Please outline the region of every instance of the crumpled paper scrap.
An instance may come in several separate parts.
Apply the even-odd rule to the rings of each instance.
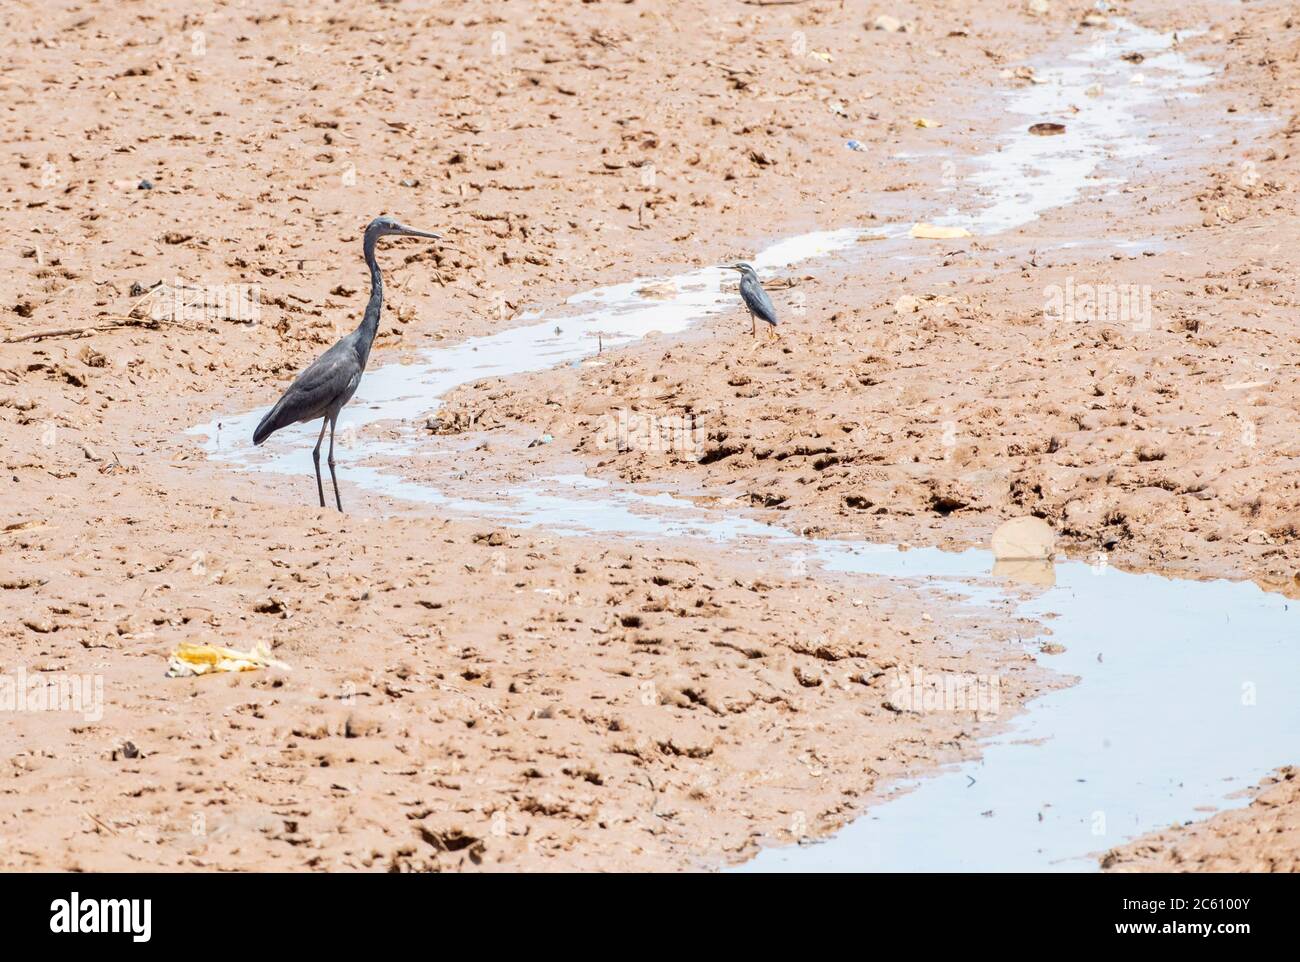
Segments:
[[[912,238],[923,239],[957,239],[971,236],[970,232],[963,227],[943,226],[938,226],[926,223],[917,223],[910,229],[909,233]]]
[[[263,668],[276,668],[288,670],[290,666],[271,657],[270,647],[264,642],[258,642],[248,652],[224,647],[184,642],[169,656],[167,677],[189,677],[218,672],[237,672],[255,670]]]

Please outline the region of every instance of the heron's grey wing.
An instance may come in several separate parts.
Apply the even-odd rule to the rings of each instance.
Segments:
[[[774,306],[768,295],[756,279],[746,277],[742,282],[742,294],[750,310],[761,319],[775,326],[778,322]]]
[[[258,444],[276,430],[285,426],[322,417],[346,403],[355,391],[362,372],[361,362],[349,340],[345,338],[333,346],[302,372],[258,426],[254,434],[254,443]]]

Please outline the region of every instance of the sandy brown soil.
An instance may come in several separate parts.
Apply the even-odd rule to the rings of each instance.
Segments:
[[[848,581],[795,575],[778,561],[659,543],[575,541],[411,514],[344,486],[348,518],[310,506],[310,483],[232,474],[206,460],[181,430],[218,412],[270,403],[291,374],[355,322],[366,295],[358,232],[380,211],[448,235],[441,246],[393,246],[381,255],[391,292],[375,363],[422,345],[508,326],[516,313],[609,281],[739,256],[777,237],[820,226],[871,225],[937,179],[939,171],[880,159],[902,151],[979,149],[999,127],[979,109],[1006,69],[1080,32],[1081,2],[1035,17],[990,0],[915,3],[911,32],[865,30],[877,12],[831,2],[782,7],[649,0],[635,3],[496,4],[276,6],[9,4],[0,15],[13,54],[0,68],[6,162],[0,170],[0,422],[5,490],[0,526],[0,644],[5,670],[95,673],[105,680],[102,720],[36,711],[5,718],[10,775],[0,792],[0,837],[6,868],[689,868],[721,864],[769,843],[828,832],[898,778],[965,754],[1002,720],[888,710],[879,673],[896,664],[1001,676],[1004,717],[1053,680],[1013,640],[1029,632],[998,612],[974,617],[901,583],[863,598]],[[1122,561],[1286,583],[1294,576],[1293,374],[1294,252],[1273,238],[1295,227],[1289,112],[1294,103],[1295,41],[1282,4],[1157,3],[1143,15],[1158,27],[1216,25],[1190,49],[1231,68],[1205,102],[1276,118],[1259,139],[1125,195],[1125,204],[1063,211],[994,247],[961,242],[915,270],[879,277],[842,265],[802,279],[810,308],[777,346],[752,352],[738,318],[704,326],[681,349],[648,342],[599,371],[563,372],[461,394],[459,409],[561,442],[517,457],[520,472],[577,456],[594,471],[745,499],[791,524],[887,539],[982,541],[1001,516],[1037,511],[1083,547],[1105,546]],[[1162,324],[1141,338],[1043,325],[1039,290],[1065,273],[1155,285]],[[691,406],[724,456],[702,463],[596,449],[592,433],[605,413],[649,399],[668,414]],[[144,291],[174,283],[261,286],[260,323],[133,319]],[[165,680],[165,654],[182,640],[273,644],[291,672]],[[1171,235],[1178,249],[1115,262],[1098,247],[1031,253],[1077,231],[1082,217],[1129,236]],[[1245,416],[1257,425],[1253,447],[1233,446]],[[894,313],[902,294],[923,298],[916,314]],[[941,445],[943,421],[957,421],[954,445]]]

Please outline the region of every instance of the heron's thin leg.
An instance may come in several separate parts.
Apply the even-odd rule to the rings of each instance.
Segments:
[[[320,457],[320,450],[328,420],[323,418],[321,431],[320,435],[312,453],[313,458],[318,489],[318,493],[320,508],[325,506],[322,481],[319,465]]]
[[[328,458],[328,463],[330,470],[338,511],[343,512],[335,470],[334,445],[335,425],[337,414],[333,417],[329,418],[330,432],[330,444]]]
[[[755,316],[751,310],[751,328],[752,338],[750,351],[756,351],[760,345],[760,342],[758,338],[756,314]]]

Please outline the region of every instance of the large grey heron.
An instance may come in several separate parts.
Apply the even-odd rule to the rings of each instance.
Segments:
[[[776,330],[778,320],[772,302],[762,287],[754,268],[746,262],[737,262],[733,264],[721,265],[724,269],[736,270],[741,274],[740,291],[742,299],[751,315],[752,333],[757,338],[757,318],[767,322],[769,335],[773,339],[779,336]]]
[[[320,466],[320,450],[326,427],[331,431],[328,460],[338,511],[343,511],[335,472],[334,437],[336,420],[340,410],[356,392],[377,333],[383,301],[382,279],[375,255],[375,246],[379,238],[394,235],[438,239],[442,235],[406,228],[391,217],[383,216],[372,221],[365,230],[363,246],[364,257],[371,274],[371,294],[359,327],[338,341],[298,376],[274,407],[260,421],[253,435],[254,445],[260,445],[276,430],[291,424],[309,422],[322,417],[322,427],[313,454],[320,506],[325,506]]]

